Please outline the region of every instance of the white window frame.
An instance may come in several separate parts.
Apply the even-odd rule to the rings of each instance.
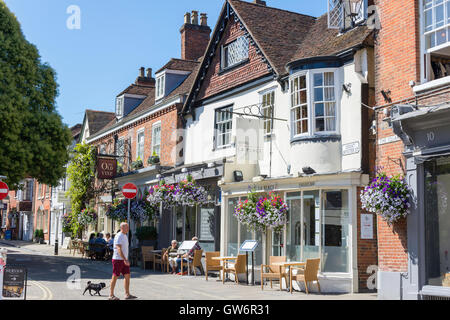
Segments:
[[[289,80],[290,84],[297,77],[306,76],[307,105],[308,113],[308,132],[297,134],[295,132],[295,121],[294,115],[295,109],[301,105],[295,106],[292,105],[292,98],[290,99],[291,115],[291,137],[293,138],[326,135],[332,135],[339,134],[340,130],[340,104],[341,92],[339,91],[340,85],[339,68],[325,68],[321,69],[316,69],[298,72],[292,75]],[[335,131],[316,131],[316,123],[314,95],[314,75],[319,73],[333,73],[334,77],[335,111]],[[290,97],[292,97],[292,86],[290,85]]]
[[[124,165],[125,161],[125,138],[119,138],[117,141],[116,154],[118,162]],[[122,142],[122,146],[123,152],[121,155],[120,152],[119,147]],[[123,158],[121,162],[120,160],[121,156]]]
[[[220,110],[231,109],[231,112],[233,112],[233,105],[228,105],[228,106],[216,108],[214,111],[214,145],[216,149],[223,149],[231,146],[232,144],[233,119],[233,114],[231,114],[231,119],[224,121],[218,122],[217,115]],[[227,134],[231,135],[230,136],[229,143],[227,144],[219,145],[219,137],[220,137]],[[220,126],[218,125],[229,123],[227,122],[231,122],[231,127],[229,131],[225,132],[220,132],[218,128]]]
[[[156,95],[155,99],[157,100],[163,98],[165,95],[165,83],[166,77],[165,73],[162,74],[157,76],[156,81]]]
[[[445,77],[431,80],[431,75],[430,71],[431,65],[431,54],[442,49],[449,47],[450,45],[450,12],[447,12],[449,8],[447,7],[446,2],[450,2],[449,0],[444,0],[444,22],[443,26],[433,29],[429,31],[425,31],[425,11],[424,0],[419,0],[420,39],[421,60],[420,58],[421,74],[420,78],[422,84],[429,82],[437,81],[445,78],[448,80],[444,83],[450,83],[450,76]],[[447,32],[447,42],[429,49],[426,48],[426,36],[440,30],[446,30],[444,29],[449,28]],[[448,14],[449,18],[446,23],[446,18]],[[431,7],[434,8],[434,5]]]
[[[124,109],[124,95],[121,96],[116,98],[116,113],[117,117],[123,117]]]
[[[221,69],[224,70],[231,68],[234,66],[239,64],[249,59],[249,53],[250,43],[249,39],[245,36],[240,36],[240,37],[221,47]],[[241,41],[241,39],[246,39],[247,41],[247,51],[245,56],[240,57],[240,60],[235,62],[232,64],[228,65],[226,59],[229,55],[226,55],[226,51],[229,46],[234,44],[238,42],[236,41]]]
[[[261,111],[260,109],[261,114],[265,116],[265,117],[270,116],[270,106],[272,105],[263,105],[264,101],[264,97],[267,95],[273,95],[273,103],[272,107],[273,117],[275,116],[276,92],[276,88],[270,88],[268,89],[263,91],[259,93],[260,95],[260,101]],[[274,124],[271,119],[267,119],[265,118],[263,119],[264,123],[264,134],[265,136],[269,136],[273,134]],[[270,126],[270,132],[267,131],[267,126]],[[267,114],[266,112],[267,109]]]
[[[160,157],[161,153],[161,149],[162,133],[162,128],[161,121],[155,122],[157,123],[152,124],[152,143],[151,150],[151,154],[152,156],[155,150],[155,146],[158,146],[159,148],[159,152],[157,152],[158,157]],[[156,130],[159,126],[160,131],[159,138],[159,144],[156,144],[155,137],[155,128]]]
[[[136,161],[139,157],[142,161],[144,161],[145,151],[145,128],[143,128],[137,131],[136,148]],[[141,149],[141,145],[139,140],[139,136],[142,134],[143,135],[142,138],[142,149]],[[142,152],[142,157],[140,157],[140,151],[141,150]]]

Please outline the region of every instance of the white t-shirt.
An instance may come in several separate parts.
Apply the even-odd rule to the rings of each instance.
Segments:
[[[127,235],[122,233],[123,232],[118,232],[120,233],[117,233],[114,239],[114,251],[112,259],[117,260],[123,260],[121,256],[119,254],[118,250],[116,246],[117,244],[121,245],[121,247],[123,254],[126,259],[128,259],[129,244]]]

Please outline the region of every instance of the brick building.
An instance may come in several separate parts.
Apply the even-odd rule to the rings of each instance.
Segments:
[[[433,296],[450,297],[446,278],[450,278],[450,267],[448,256],[450,245],[450,210],[447,206],[447,198],[450,185],[446,180],[449,173],[448,160],[450,138],[448,121],[450,113],[448,106],[450,94],[450,40],[447,28],[450,22],[450,2],[430,0],[375,0],[381,27],[376,33],[375,46],[375,96],[377,135],[376,147],[377,157],[376,164],[387,174],[404,176],[413,191],[413,205],[409,216],[391,226],[378,217],[378,251],[379,267],[378,280],[379,298],[384,299],[419,299]]]
[[[87,143],[97,146],[99,156],[113,155],[117,158],[119,170],[114,182],[115,186],[95,200],[95,204],[99,217],[98,231],[116,232],[118,225],[108,219],[105,215],[108,206],[114,198],[123,198],[120,190],[123,185],[129,182],[134,183],[139,189],[137,198],[141,199],[150,186],[158,183],[162,173],[182,165],[184,157],[182,128],[183,124],[178,114],[187,94],[192,86],[193,76],[197,69],[205,48],[208,43],[211,30],[208,26],[206,14],[201,14],[200,19],[197,11],[185,14],[183,26],[180,30],[181,36],[181,58],[171,58],[162,68],[158,69],[153,77],[150,67],[145,74],[145,68],[140,68],[140,73],[135,82],[116,96],[116,108],[113,119],[99,131],[86,138]],[[161,220],[145,222],[158,227],[161,246],[173,239],[173,216],[169,214],[161,215]],[[106,182],[97,179],[96,185]],[[132,223],[132,232],[137,225]]]

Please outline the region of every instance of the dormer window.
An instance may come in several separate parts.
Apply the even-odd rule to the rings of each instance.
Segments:
[[[222,55],[221,68],[224,69],[230,68],[241,63],[245,61],[249,58],[249,39],[245,36],[241,36],[234,41],[222,47]]]
[[[165,94],[165,74],[161,75],[162,76],[157,77],[156,90],[156,100],[163,98]]]
[[[121,117],[123,116],[124,98],[123,96],[116,98],[116,115],[117,117]]]

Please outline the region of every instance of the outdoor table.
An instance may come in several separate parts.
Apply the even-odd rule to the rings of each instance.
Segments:
[[[290,261],[292,262],[275,262],[271,264],[274,266],[281,266],[284,268],[288,267],[288,274],[289,284],[287,284],[287,291],[289,291],[291,285],[292,285],[290,277],[290,270],[292,266],[306,266],[306,263],[302,262],[294,262]]]
[[[226,266],[228,269],[228,262],[231,260],[236,260],[237,258],[238,257],[230,256],[225,256],[223,257],[213,257],[210,259],[214,260],[218,260],[223,262],[223,266],[227,265]],[[230,280],[229,279],[227,275],[226,281]],[[225,274],[221,275],[224,276],[224,275]]]

